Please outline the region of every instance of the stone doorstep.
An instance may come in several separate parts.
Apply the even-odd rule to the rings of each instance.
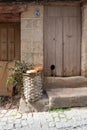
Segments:
[[[50,89],[47,90],[47,94],[49,99],[49,109],[54,109],[60,107],[72,107],[83,106],[87,106],[87,87],[82,87],[84,88],[80,87],[82,88],[64,88]]]
[[[87,87],[81,87],[77,88],[62,88],[48,89],[46,90],[47,94],[48,95],[43,95],[43,97],[39,100],[33,103],[27,103],[26,105],[25,99],[21,99],[20,102],[19,108],[19,112],[25,113],[26,112],[37,112],[46,111],[50,109],[53,109],[61,107],[74,107],[83,106],[87,106]]]
[[[20,99],[19,112],[21,113],[25,113],[36,112],[40,112],[47,111],[49,108],[49,100],[46,94],[43,94],[43,97],[39,100],[35,102],[31,103],[30,102],[26,103],[25,99],[23,98]]]
[[[71,88],[69,87],[73,88],[78,87],[83,87],[87,86],[87,78],[82,76],[74,76],[72,77],[45,77],[44,82],[44,88],[65,88],[63,87],[67,88]]]

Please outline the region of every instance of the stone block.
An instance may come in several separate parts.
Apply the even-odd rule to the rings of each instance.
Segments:
[[[43,6],[41,5],[42,6],[36,5],[38,6],[34,5],[36,6],[31,6],[29,5],[27,9],[27,11],[23,12],[21,15],[22,18],[38,18],[43,17]],[[40,11],[40,16],[35,16],[35,11],[38,10]]]
[[[47,90],[47,92],[49,100],[49,108],[52,109],[63,107],[72,107],[83,106],[87,106],[87,87],[82,87],[84,88],[63,88],[53,89]]]
[[[33,63],[33,55],[31,53],[23,52],[21,54],[21,60],[23,60],[29,63]]]
[[[24,29],[32,29],[33,27],[33,21],[35,20],[31,19],[22,19],[21,22],[21,28]]]
[[[39,100],[33,103],[29,103],[28,101],[27,105],[24,98],[22,98],[20,99],[19,112],[23,113],[28,112],[38,112],[47,111],[49,108],[49,101],[47,96],[46,95],[42,95],[44,96]]]
[[[33,23],[33,28],[37,28],[42,29],[43,25],[43,19],[33,19],[32,23],[33,21],[32,25]]]
[[[44,86],[45,84],[46,88],[76,88],[83,87],[87,86],[87,78],[86,78],[82,76],[78,76],[74,77],[45,77],[44,82]]]
[[[23,12],[21,15],[21,59],[36,64],[42,64],[43,66],[43,6],[37,5],[32,6],[28,5],[27,11]],[[35,16],[35,11],[38,10],[40,11],[40,16]]]
[[[34,37],[33,32],[33,30],[31,29],[21,29],[21,42],[23,38],[23,40],[27,40],[32,41],[33,37]]]
[[[25,40],[20,41],[22,42],[21,47],[21,51],[24,52],[29,53],[33,53],[33,42],[31,41]]]
[[[85,3],[83,4],[82,13],[82,49],[81,53],[82,51],[81,58],[81,75],[86,76],[87,76],[87,59],[86,61],[87,57],[87,4]]]
[[[37,53],[35,55],[34,53],[33,61],[34,59],[33,63],[36,65],[43,65],[43,54]]]
[[[23,113],[28,112],[29,112],[28,106],[27,105],[24,99],[22,97],[20,100],[19,108],[19,112]]]
[[[33,53],[43,53],[43,42],[35,41],[37,42],[33,42]]]
[[[35,41],[42,41],[43,39],[43,30],[39,29],[33,29],[33,35],[32,40]]]

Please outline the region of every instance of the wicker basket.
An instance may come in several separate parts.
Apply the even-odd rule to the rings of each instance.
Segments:
[[[24,91],[24,95],[27,103],[29,101],[30,102],[34,102],[38,100],[42,97],[42,83],[41,72],[35,72],[37,73],[33,73],[23,74],[23,81]]]

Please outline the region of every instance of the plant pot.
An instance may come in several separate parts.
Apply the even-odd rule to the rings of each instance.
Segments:
[[[34,102],[38,100],[42,97],[42,83],[41,72],[38,72],[34,70],[32,72],[31,69],[28,73],[24,73],[23,76],[23,81],[24,91],[24,95],[27,103],[29,101],[30,102]]]

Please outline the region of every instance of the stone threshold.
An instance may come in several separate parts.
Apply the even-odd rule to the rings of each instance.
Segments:
[[[87,87],[81,87],[79,88],[64,88],[50,89],[47,90],[47,94],[49,99],[49,109],[53,109],[61,107],[76,107],[83,106],[87,106]]]
[[[45,77],[44,80],[44,86],[46,89],[49,88],[72,88],[79,87],[83,87],[87,86],[87,78],[83,76],[75,76],[71,77]]]

